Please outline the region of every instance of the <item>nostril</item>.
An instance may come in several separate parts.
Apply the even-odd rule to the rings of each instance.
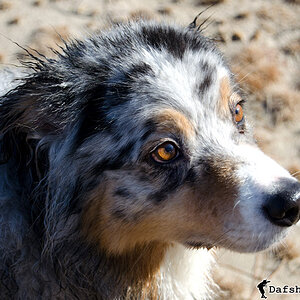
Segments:
[[[264,206],[264,210],[267,216],[272,223],[278,226],[286,227],[291,226],[296,223],[297,223],[299,219],[300,213],[299,203],[295,201],[288,199],[287,199],[281,195],[276,195],[274,198],[274,196],[269,199],[268,203]]]
[[[296,203],[295,207],[293,207],[289,209],[285,212],[285,216],[284,217],[290,220],[293,223],[290,225],[297,223],[299,219],[299,208],[297,204]]]

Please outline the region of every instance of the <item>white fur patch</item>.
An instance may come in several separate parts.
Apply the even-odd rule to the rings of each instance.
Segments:
[[[214,285],[210,277],[210,267],[213,261],[214,261],[211,250],[209,251],[205,249],[194,250],[185,248],[183,245],[175,244],[169,248],[162,263],[160,270],[160,278],[158,279],[161,298],[164,299],[169,299],[180,300],[209,299],[209,295],[210,285]]]

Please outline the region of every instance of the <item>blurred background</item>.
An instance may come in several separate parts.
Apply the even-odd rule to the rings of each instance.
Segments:
[[[10,67],[16,68],[21,65],[17,59],[24,58],[24,51],[14,43],[35,49],[48,56],[53,56],[50,48],[57,49],[61,41],[60,36],[65,39],[82,38],[93,32],[105,29],[116,23],[139,18],[162,20],[177,23],[186,26],[191,23],[195,16],[210,5],[215,4],[200,16],[199,23],[209,18],[203,26],[205,35],[214,38],[227,58],[248,101],[247,119],[255,126],[255,136],[260,147],[297,177],[300,178],[300,0],[144,0],[0,0],[0,69]],[[296,285],[300,286],[300,226],[296,226],[285,242],[271,251],[258,254],[238,254],[223,250],[216,251],[218,266],[214,271],[214,278],[221,288],[215,299],[260,299],[256,287],[259,282],[266,278],[275,286]],[[300,299],[300,295],[273,295],[266,295],[271,299]]]

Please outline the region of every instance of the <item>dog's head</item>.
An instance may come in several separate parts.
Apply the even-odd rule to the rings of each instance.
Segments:
[[[7,158],[7,170],[17,165],[22,167],[22,174],[18,174],[18,182],[32,194],[45,185],[44,192],[37,193],[43,200],[38,204],[43,207],[46,230],[53,238],[62,239],[68,235],[68,230],[75,224],[84,239],[111,253],[121,253],[137,246],[157,241],[167,243],[177,242],[190,247],[202,247],[221,246],[241,252],[259,251],[266,248],[286,234],[289,227],[299,220],[300,184],[275,162],[257,148],[243,112],[244,100],[224,59],[212,42],[194,30],[142,22],[119,26],[106,33],[67,46],[56,60],[38,60],[30,66],[35,70],[19,86],[1,98],[1,124],[3,155]],[[24,178],[27,171],[33,180],[28,184]]]

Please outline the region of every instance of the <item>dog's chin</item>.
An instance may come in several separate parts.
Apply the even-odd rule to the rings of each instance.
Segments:
[[[247,236],[238,236],[238,233],[234,238],[232,237],[224,238],[222,242],[214,242],[191,240],[184,242],[184,246],[190,249],[207,249],[209,250],[214,247],[217,248],[224,248],[235,252],[244,253],[253,253],[267,250],[275,247],[285,238],[289,231],[289,229],[282,229],[276,226],[272,232],[268,233],[266,232],[262,234],[262,233],[251,234],[251,238],[247,238]]]
[[[236,242],[229,243],[221,246],[224,248],[226,248],[232,251],[238,252],[241,253],[253,253],[268,250],[275,247],[284,239],[289,231],[290,230],[282,230],[275,234],[269,234],[269,235],[265,233],[262,235],[258,234],[257,236],[253,235],[251,239],[241,238]]]

